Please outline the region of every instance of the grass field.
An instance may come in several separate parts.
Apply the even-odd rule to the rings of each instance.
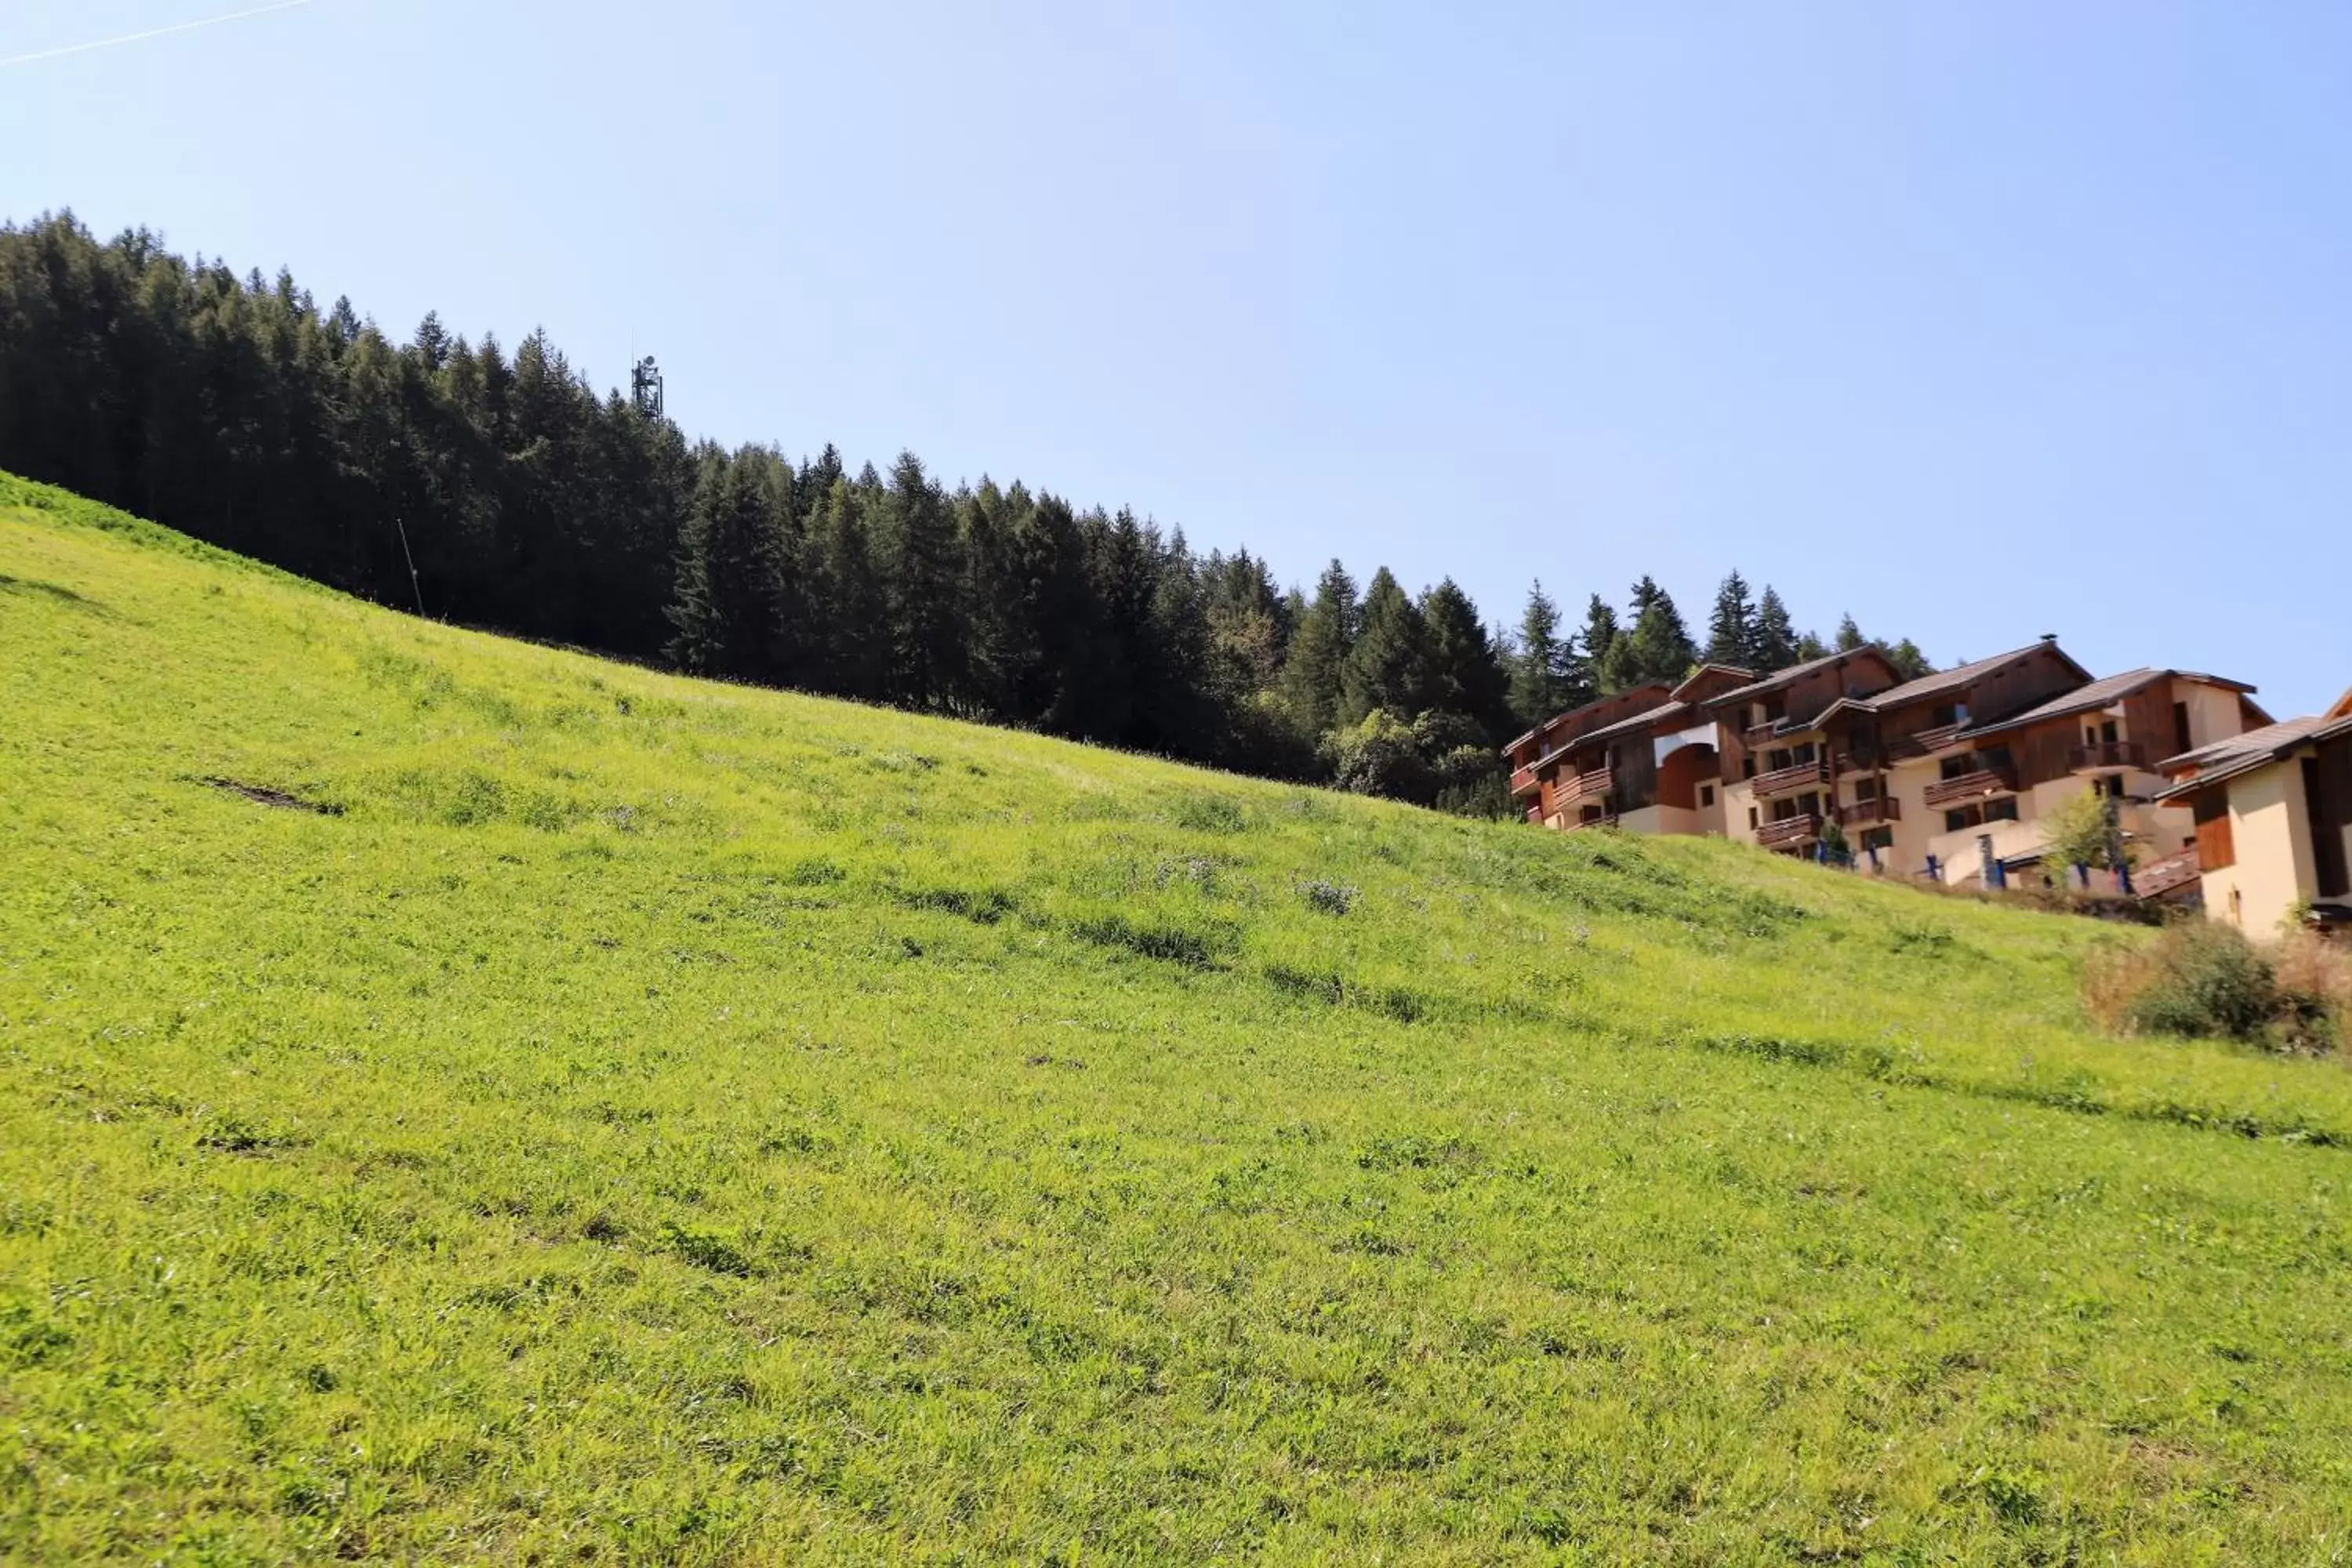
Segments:
[[[2339,1562],[2352,1553],[2352,1081],[2340,1063],[2094,1036],[2080,1020],[2075,972],[2104,927],[1885,889],[1717,843],[1540,834],[845,704],[699,684],[373,610],[47,490],[0,479],[0,1552],[15,1560],[1775,1562]]]

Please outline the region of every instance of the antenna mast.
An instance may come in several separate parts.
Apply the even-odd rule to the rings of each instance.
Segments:
[[[647,418],[660,418],[664,412],[664,382],[654,357],[650,355],[636,363],[633,369],[632,388],[634,405],[638,413]]]

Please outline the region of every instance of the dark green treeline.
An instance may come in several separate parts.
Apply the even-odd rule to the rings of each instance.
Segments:
[[[1248,551],[1203,553],[1129,511],[1085,509],[1021,484],[945,487],[912,454],[852,472],[833,447],[795,464],[772,447],[722,450],[592,386],[540,332],[513,347],[452,335],[431,315],[400,345],[340,300],[323,310],[296,282],[175,256],[145,231],[104,243],[66,215],[0,228],[0,467],[66,487],[361,596],[435,616],[730,679],[853,697],[1482,812],[1507,806],[1495,746],[1518,730],[1591,696],[1682,673],[1702,656],[1777,668],[1823,645],[1794,631],[1776,594],[1727,578],[1703,644],[1653,580],[1636,584],[1623,616],[1595,595],[1577,628],[1537,588],[1516,636],[1497,636],[1450,579],[1414,595],[1382,568],[1362,586],[1335,560],[1307,595],[1280,589]],[[1863,640],[1849,616],[1838,642]]]

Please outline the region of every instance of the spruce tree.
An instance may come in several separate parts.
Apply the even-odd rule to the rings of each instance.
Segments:
[[[884,564],[890,613],[893,697],[914,708],[945,708],[964,692],[966,607],[962,602],[960,552],[948,505],[913,452],[902,451],[893,467],[888,485],[887,513],[889,522]]]
[[[1912,639],[1905,638],[1886,650],[1889,661],[1906,680],[1918,679],[1935,672],[1934,665]]]
[[[1633,599],[1641,606],[1632,627],[1614,642],[1603,678],[1612,689],[1621,691],[1649,683],[1678,684],[1688,673],[1696,658],[1696,649],[1670,595],[1645,575],[1635,586]]]
[[[1775,589],[1768,584],[1762,591],[1756,616],[1754,640],[1746,666],[1759,675],[1770,674],[1798,662],[1797,637],[1787,608]]]
[[[1559,611],[1538,581],[1532,585],[1510,660],[1509,692],[1511,707],[1521,727],[1532,729],[1575,704],[1570,699],[1572,682],[1568,668],[1573,651],[1571,642],[1559,637]]]
[[[691,511],[684,530],[668,616],[677,632],[667,651],[679,668],[692,673],[752,680],[773,679],[776,643],[782,632],[783,589],[782,563],[771,522],[750,465],[711,448],[705,453]]]
[[[1853,616],[1849,612],[1843,616],[1835,636],[1834,647],[1836,651],[1844,652],[1855,651],[1866,646],[1869,640],[1862,632]]]
[[[1618,689],[1609,683],[1617,644],[1623,636],[1614,611],[1597,593],[1590,596],[1585,625],[1575,639],[1575,650],[1569,663],[1570,705],[1590,701]]]
[[[1432,708],[1466,715],[1484,730],[1491,744],[1508,739],[1515,727],[1508,679],[1488,632],[1469,596],[1449,576],[1425,594],[1419,608],[1426,631],[1430,671],[1429,702]]]
[[[1357,632],[1360,612],[1354,582],[1336,557],[1321,574],[1314,598],[1299,618],[1284,671],[1282,684],[1284,699],[1305,734],[1318,737],[1333,727],[1340,703],[1342,679]]]
[[[1726,576],[1718,590],[1710,621],[1709,640],[1704,655],[1708,662],[1744,668],[1753,654],[1757,633],[1756,610],[1744,578],[1736,569]]]
[[[1417,607],[1385,566],[1379,568],[1365,593],[1360,631],[1344,668],[1337,719],[1342,726],[1353,726],[1377,708],[1410,720],[1429,705],[1430,661],[1426,626]]]

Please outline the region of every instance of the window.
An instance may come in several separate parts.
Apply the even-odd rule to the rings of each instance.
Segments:
[[[1699,790],[1699,804],[1702,808],[1709,808],[1716,805],[1716,786],[1712,784],[1702,784]]]
[[[1865,831],[1862,837],[1862,847],[1867,851],[1891,851],[1894,840],[1892,827],[1879,826]]]
[[[1947,811],[1944,815],[1946,832],[1958,832],[1977,825],[1981,818],[1975,816],[1976,807]]]
[[[2192,749],[2194,743],[2191,738],[2188,703],[2184,701],[2175,701],[2172,706],[2175,731],[2172,751],[2176,753]]]
[[[1759,825],[1759,809],[1752,805],[1748,808],[1748,826],[1752,831],[1757,829]]]
[[[2095,728],[2086,723],[2084,731],[2084,740],[2086,746],[2097,744],[2098,736]]]
[[[1947,704],[1937,705],[1929,711],[1927,728],[1937,728],[1948,726],[1960,721],[1964,712],[1958,704]]]
[[[1742,779],[1753,779],[1757,773],[1756,759],[1750,754],[1743,758],[1742,766]]]
[[[1792,755],[1792,765],[1801,765],[1812,763],[1817,760],[1818,752],[1813,742],[1806,742],[1795,747]]]
[[[1766,762],[1767,771],[1778,772],[1793,765],[1794,760],[1793,754],[1788,748],[1773,749],[1767,753]]]
[[[1941,781],[1948,781],[1959,778],[1977,770],[1976,759],[1972,753],[1962,753],[1942,759],[1939,764],[1939,773]]]
[[[2117,742],[2119,737],[2117,722],[2111,719],[2104,721],[2099,728],[2099,740],[2105,742],[2112,743]]]
[[[1879,781],[1874,777],[1864,777],[1856,781],[1854,792],[1856,800],[1864,802],[1876,800],[1879,796]]]
[[[2018,801],[2013,797],[2003,797],[1987,803],[1983,808],[1983,821],[1988,824],[1998,821],[2017,821],[2019,817]]]

